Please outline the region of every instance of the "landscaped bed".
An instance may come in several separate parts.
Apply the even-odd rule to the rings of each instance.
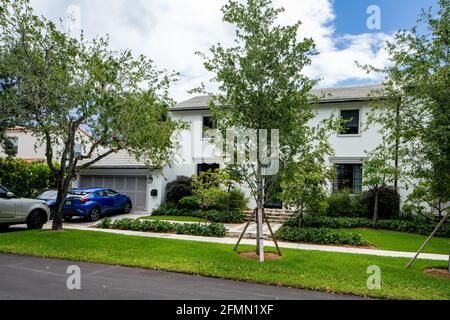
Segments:
[[[444,262],[418,260],[409,271],[405,267],[409,259],[311,251],[290,250],[282,249],[283,259],[268,261],[264,264],[240,256],[232,251],[232,246],[219,244],[128,236],[96,232],[74,231],[55,233],[43,231],[32,231],[2,234],[0,238],[0,252],[66,259],[79,261],[101,263],[170,271],[269,284],[295,287],[329,292],[353,294],[378,298],[407,299],[450,299],[450,280],[425,273],[429,269],[444,269],[448,265]],[[381,290],[371,290],[367,289],[368,267],[374,265],[380,267],[382,280]],[[255,248],[248,246],[241,246],[242,252],[251,252]]]
[[[211,237],[224,237],[226,233],[226,230],[223,224],[214,223],[208,224],[199,224],[201,223],[188,224],[172,223],[164,221],[156,221],[136,219],[125,219],[113,221],[107,218],[102,221],[98,226],[99,228],[106,229],[124,230],[145,232],[164,233],[173,233],[178,234]]]
[[[149,216],[145,217],[139,218],[144,220],[163,221],[169,221],[188,222],[203,222],[208,223],[212,222],[208,220],[203,218],[187,216]]]
[[[373,223],[370,219],[364,218],[333,217],[319,216],[306,216],[302,224],[303,228],[298,228],[299,223],[298,218],[293,218],[287,221],[277,233],[278,239],[287,241],[326,244],[348,245],[357,246],[370,246],[377,249],[388,250],[412,252],[416,252],[425,241],[435,227],[435,224],[427,224],[423,222],[417,222],[401,220],[384,220],[380,221],[380,228],[390,229],[389,230],[377,229],[371,229]],[[449,234],[449,228],[446,224],[430,242],[425,249],[423,253],[449,254],[450,250],[450,238],[442,236]]]

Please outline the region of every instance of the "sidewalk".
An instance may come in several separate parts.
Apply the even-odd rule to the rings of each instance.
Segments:
[[[403,258],[410,258],[414,257],[415,253],[409,252],[392,251],[371,249],[354,248],[333,246],[302,244],[283,242],[279,242],[279,247],[282,248],[299,250],[328,252],[377,256]],[[65,229],[99,232],[123,235],[166,239],[180,240],[234,245],[237,241],[237,238],[220,238],[193,236],[185,235],[152,233],[131,231],[115,230],[91,228],[87,226],[66,225]],[[419,259],[425,260],[448,261],[449,257],[448,255],[435,254],[420,254]],[[247,239],[243,239],[241,244],[246,245],[255,245],[255,240]],[[271,241],[265,241],[265,245],[269,247],[275,247],[275,244]]]

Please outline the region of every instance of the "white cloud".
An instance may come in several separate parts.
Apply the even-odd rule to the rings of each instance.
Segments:
[[[232,42],[234,34],[232,27],[222,22],[222,15],[220,9],[226,0],[138,0],[132,1],[118,0],[31,0],[32,4],[36,11],[52,19],[65,18],[67,8],[71,5],[78,5],[81,10],[81,24],[88,37],[109,34],[112,46],[117,49],[130,49],[137,54],[144,54],[153,59],[159,67],[177,71],[181,75],[180,82],[173,87],[172,92],[175,99],[180,101],[188,97],[187,91],[197,86],[202,82],[207,83],[211,76],[204,70],[201,59],[195,55],[196,51],[207,52],[210,46],[219,42],[229,46]],[[319,86],[334,86],[344,81],[354,80],[363,81],[378,81],[373,75],[367,75],[356,67],[355,60],[365,63],[370,63],[380,67],[386,64],[388,58],[382,48],[389,35],[381,33],[366,33],[358,35],[346,35],[336,38],[333,22],[336,18],[331,0],[274,0],[275,6],[283,6],[286,10],[279,19],[280,24],[291,24],[299,20],[303,23],[299,32],[299,37],[313,37],[321,54],[313,59],[313,65],[305,70],[309,76],[323,79]]]

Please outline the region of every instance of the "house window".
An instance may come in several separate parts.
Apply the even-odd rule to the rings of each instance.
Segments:
[[[340,132],[341,135],[358,135],[360,132],[360,110],[358,109],[350,110],[341,110],[340,115],[341,113],[341,118],[343,121]]]
[[[220,165],[218,164],[198,164],[197,167],[197,175],[199,175],[203,172],[213,172],[220,169]]]
[[[74,153],[75,157],[78,157],[82,155],[82,148],[81,144],[76,143],[74,146]]]
[[[9,137],[8,139],[9,141],[12,154],[17,155],[18,153],[18,148],[19,138],[17,137]]]
[[[337,175],[336,180],[334,184],[334,192],[339,192],[343,190],[348,189],[352,190],[354,193],[358,193],[362,191],[362,164],[336,164],[336,171]]]
[[[217,129],[217,125],[215,120],[214,120],[212,116],[204,116],[202,120],[203,124],[202,134],[202,138],[207,138],[206,132],[209,130]]]

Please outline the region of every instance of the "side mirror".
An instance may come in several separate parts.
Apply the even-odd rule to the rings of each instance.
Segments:
[[[15,198],[15,194],[11,192],[8,192],[6,195],[7,198],[10,199]]]

